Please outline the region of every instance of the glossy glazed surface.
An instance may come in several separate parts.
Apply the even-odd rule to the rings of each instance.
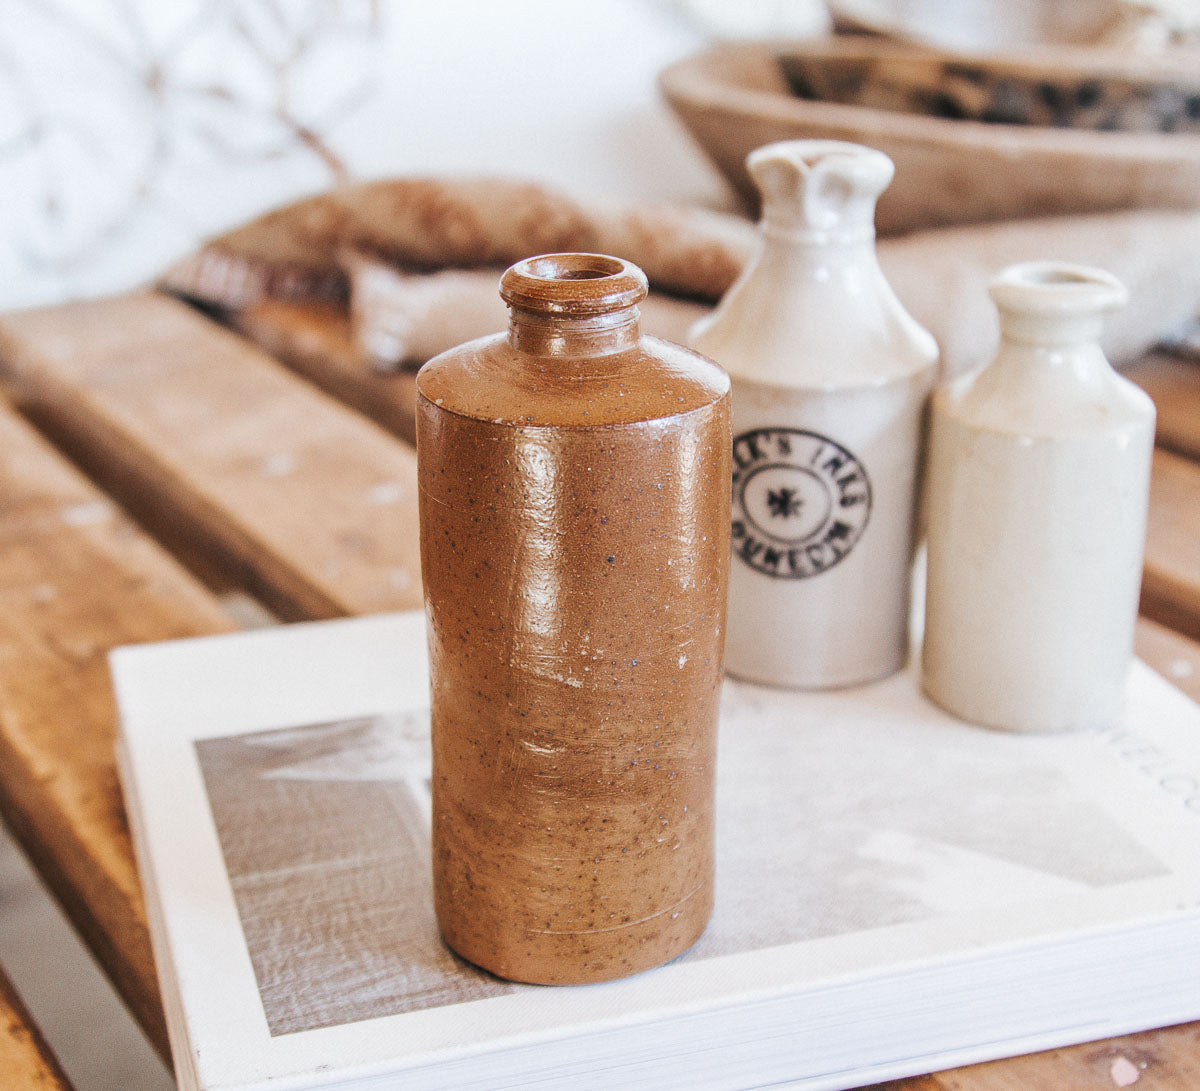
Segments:
[[[553,319],[553,337],[516,307],[511,334],[474,342],[430,362],[419,375],[418,442],[423,566],[433,675],[434,886],[439,925],[457,953],[504,977],[547,984],[598,981],[631,973],[673,958],[698,938],[712,909],[713,775],[727,580],[730,446],[728,380],[714,365],[677,347],[638,340],[628,301],[610,313],[622,315],[597,346],[595,322]],[[537,355],[513,347],[532,340],[547,351]]]
[[[899,669],[906,659],[918,468],[924,412],[937,358],[936,344],[902,307],[881,273],[874,250],[872,215],[875,199],[891,179],[891,161],[872,149],[835,141],[794,141],[760,148],[748,165],[763,195],[762,249],[708,320],[694,331],[690,343],[725,367],[733,378],[734,460],[728,671],[739,677],[768,684],[815,688],[850,685],[882,677]]]
[[[928,695],[952,713],[970,721],[1010,730],[1048,732],[1113,724],[1120,716],[1131,655],[1141,576],[1155,414],[1149,397],[1111,369],[1096,341],[1105,314],[1124,301],[1124,290],[1106,273],[1057,263],[1012,267],[994,281],[991,293],[1001,312],[1004,339],[993,364],[944,388],[933,396],[927,485],[928,569],[922,682]]]

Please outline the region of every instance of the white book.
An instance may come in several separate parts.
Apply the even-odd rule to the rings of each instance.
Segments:
[[[728,680],[724,688],[719,748],[717,900],[711,924],[695,948],[666,966],[617,982],[577,987],[524,986],[502,981],[458,959],[440,941],[432,910],[429,851],[428,681],[423,617],[415,612],[117,649],[111,660],[122,722],[119,755],[180,1087],[186,1089],[611,1087],[638,1088],[844,1087],[1200,1018],[1200,709],[1140,663],[1130,673],[1127,714],[1120,728],[1065,736],[1017,736],[966,726],[920,697],[912,673],[838,693],[788,693]]]

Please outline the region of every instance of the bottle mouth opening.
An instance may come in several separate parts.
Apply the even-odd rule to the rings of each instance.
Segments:
[[[1101,315],[1122,306],[1127,300],[1127,291],[1116,277],[1101,269],[1061,262],[1041,261],[1013,265],[1003,270],[990,284],[991,297],[1002,311],[1019,314],[1068,317],[1092,314]]]
[[[1018,279],[1030,284],[1043,285],[1091,284],[1098,282],[1095,278],[1080,272],[1060,267],[1033,267],[1025,270]]]
[[[635,264],[608,255],[584,253],[561,253],[535,256],[516,263],[502,275],[499,293],[510,307],[537,314],[578,316],[601,315],[629,308],[644,299],[648,292],[648,282],[643,272]]]
[[[595,279],[613,276],[625,271],[626,263],[616,258],[598,254],[566,253],[539,256],[518,264],[515,268],[523,266],[525,272],[535,277],[550,280],[572,280]]]

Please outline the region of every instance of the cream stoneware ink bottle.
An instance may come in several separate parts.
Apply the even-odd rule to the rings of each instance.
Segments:
[[[690,344],[729,371],[733,386],[733,506],[727,670],[741,678],[784,686],[810,688],[844,686],[886,676],[906,662],[918,468],[924,413],[939,354],[933,338],[908,315],[885,280],[875,255],[873,218],[876,199],[893,177],[893,162],[884,154],[858,145],[831,141],[789,141],[752,152],[747,165],[762,194],[761,249],[709,318],[694,330]]]
[[[691,945],[706,926],[713,900],[714,765],[727,598],[730,440],[728,377],[711,362],[678,345],[639,335],[637,306],[647,293],[646,277],[632,264],[599,254],[558,254],[523,260],[503,274],[500,291],[510,308],[509,332],[471,342],[431,360],[418,374],[418,463],[422,565],[431,657],[434,901],[441,933],[457,953],[505,978],[551,984],[593,982],[626,975],[668,961]]]
[[[928,563],[922,685],[931,698],[961,719],[1015,731],[1048,732],[1111,724],[1120,714],[1131,659],[1144,547],[1155,413],[1150,397],[1111,368],[1097,343],[1106,314],[1125,303],[1125,289],[1114,277],[1097,269],[1050,262],[1010,266],[993,281],[990,291],[1000,313],[1002,343],[991,365],[934,393],[926,492]]]

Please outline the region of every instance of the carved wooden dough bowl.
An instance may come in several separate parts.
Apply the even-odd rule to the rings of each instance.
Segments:
[[[1055,214],[1149,207],[1200,208],[1200,135],[1184,132],[1119,132],[931,117],[905,111],[900,104],[890,109],[800,98],[792,93],[778,58],[799,55],[811,63],[825,57],[831,66],[855,58],[878,65],[922,56],[907,46],[859,37],[836,37],[798,42],[762,42],[723,44],[665,69],[659,80],[664,95],[710,156],[747,200],[753,203],[753,190],[743,163],[748,152],[770,141],[798,138],[832,138],[864,143],[888,153],[896,163],[896,179],[879,203],[877,224],[881,233],[894,234],[925,227]],[[1066,76],[1086,69],[1088,51],[1064,49],[1044,53],[1043,69]],[[937,53],[923,52],[934,63],[946,63]]]

